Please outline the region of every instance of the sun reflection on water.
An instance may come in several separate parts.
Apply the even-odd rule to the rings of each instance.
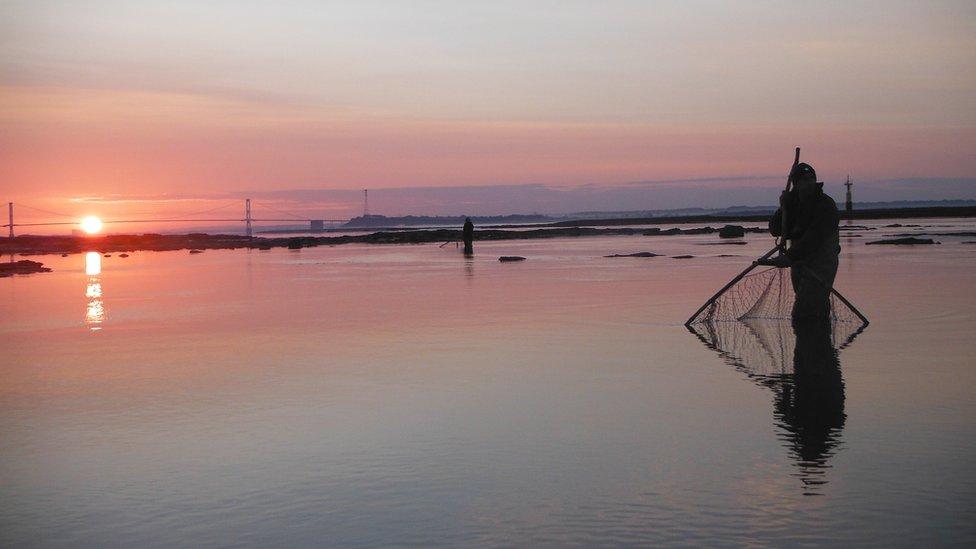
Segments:
[[[86,289],[86,298],[101,298],[102,294],[101,286],[100,282],[94,281],[89,281],[88,285]]]
[[[101,255],[97,252],[87,252],[85,256],[85,267],[86,275],[93,276],[101,275]]]
[[[105,319],[105,310],[102,298],[101,269],[101,255],[97,252],[88,252],[85,256],[85,271],[88,278],[85,295],[88,300],[86,310],[85,321],[91,331],[96,331],[101,330],[101,326]]]

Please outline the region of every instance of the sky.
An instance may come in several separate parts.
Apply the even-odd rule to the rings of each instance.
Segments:
[[[976,198],[976,4],[970,1],[899,2],[574,2],[359,1],[355,2],[45,2],[0,2],[0,199],[68,215],[171,217],[248,197],[304,217],[346,217],[362,213],[361,189],[369,187],[373,214],[489,214],[772,204],[785,179],[796,145],[831,189],[851,173],[863,200]],[[24,207],[26,220],[48,219],[44,213]]]

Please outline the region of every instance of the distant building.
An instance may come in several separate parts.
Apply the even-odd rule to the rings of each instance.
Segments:
[[[310,220],[310,230],[314,232],[317,231],[324,231],[324,220]]]

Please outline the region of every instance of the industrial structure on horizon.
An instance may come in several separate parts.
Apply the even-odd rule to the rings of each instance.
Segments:
[[[852,191],[853,181],[850,176],[850,174],[848,174],[846,182],[844,184],[846,188],[846,193],[845,210],[848,221],[853,218],[853,210]]]

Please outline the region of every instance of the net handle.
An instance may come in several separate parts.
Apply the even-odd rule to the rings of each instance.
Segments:
[[[781,229],[781,237],[776,239],[777,245],[784,252],[788,242],[789,229],[787,209],[781,203],[781,221],[780,225]],[[800,153],[800,147],[796,147],[794,161],[787,179],[784,193],[789,193],[793,186],[793,180],[796,169],[799,163]]]

